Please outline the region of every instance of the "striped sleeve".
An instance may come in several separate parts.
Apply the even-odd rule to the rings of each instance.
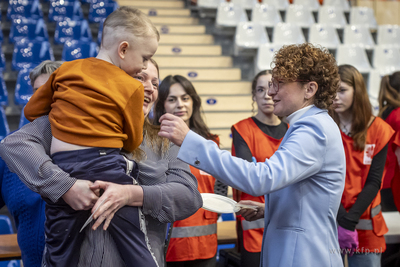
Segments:
[[[46,197],[55,202],[70,189],[76,180],[53,163],[49,155],[52,137],[50,123],[47,116],[43,116],[26,125],[19,130],[11,134],[1,141],[0,148],[0,155],[7,164],[10,170],[18,175],[21,180],[33,191],[39,193],[42,197]]]

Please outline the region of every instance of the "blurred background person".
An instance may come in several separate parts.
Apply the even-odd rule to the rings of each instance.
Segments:
[[[232,149],[232,155],[246,160],[252,162],[254,157],[256,162],[262,162],[271,157],[278,148],[288,128],[288,124],[283,122],[273,113],[274,109],[274,103],[268,93],[268,84],[271,80],[273,73],[269,70],[265,70],[258,73],[254,78],[252,82],[252,88],[253,110],[254,112],[254,102],[257,106],[257,114],[253,117],[248,118],[239,122],[232,126],[232,136],[233,140]],[[260,261],[261,248],[264,229],[264,223],[263,218],[253,221],[246,221],[243,216],[237,215],[237,227],[238,241],[240,250],[242,267],[251,266],[260,266]],[[265,203],[264,196],[252,196],[239,190],[233,189],[234,198],[237,202],[245,200],[251,200],[261,203]]]
[[[339,72],[341,82],[334,103],[334,109],[332,116],[340,129],[346,156],[346,175],[345,186],[337,218],[338,222],[338,235],[340,247],[347,250],[349,267],[358,266],[373,267],[380,266],[381,254],[385,251],[386,247],[384,235],[388,230],[382,215],[380,203],[380,192],[389,142],[394,132],[389,125],[380,118],[372,116],[372,110],[367,91],[362,75],[357,69],[350,65],[340,65]]]

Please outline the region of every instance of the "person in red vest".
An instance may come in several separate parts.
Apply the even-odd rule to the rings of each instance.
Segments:
[[[334,110],[331,115],[341,130],[343,144],[346,156],[346,176],[344,190],[337,217],[339,246],[342,250],[342,256],[349,253],[348,262],[350,267],[356,266],[371,267],[380,266],[381,256],[386,249],[386,245],[384,235],[388,230],[382,215],[380,190],[382,185],[382,178],[385,174],[384,168],[388,149],[388,144],[394,133],[391,127],[380,118],[372,115],[372,110],[367,91],[362,75],[357,69],[349,65],[340,65],[339,72],[341,82],[334,103]]]
[[[272,76],[272,71],[265,70],[258,73],[253,80],[252,85],[253,111],[254,111],[254,101],[257,105],[257,114],[253,117],[248,118],[241,121],[232,126],[232,136],[233,140],[232,149],[232,155],[246,160],[252,162],[254,157],[257,162],[264,162],[266,158],[270,158],[278,148],[282,139],[288,128],[288,124],[281,121],[277,116],[273,114],[274,108],[272,98],[268,94],[268,84],[271,80]],[[250,266],[259,266],[263,233],[264,231],[264,218],[253,221],[246,221],[243,216],[237,215],[237,230],[241,256],[241,266],[245,267]],[[265,203],[264,196],[253,196],[238,190],[234,190],[234,199],[239,202],[244,200]]]
[[[218,242],[217,237],[217,224],[218,214],[200,208],[198,211],[187,219],[174,222],[166,255],[167,267],[183,267],[187,266],[202,267],[215,267]],[[166,113],[170,113],[181,118],[188,126],[192,130],[202,136],[219,144],[219,139],[217,135],[211,134],[201,116],[201,100],[191,82],[183,76],[177,75],[173,76],[169,74],[161,83],[159,89],[159,97],[155,106],[154,124],[159,124],[159,118]],[[198,189],[200,193],[215,193],[223,195],[227,195],[227,186],[223,184],[207,173],[191,166],[190,167],[192,174],[197,178],[198,184]]]
[[[400,71],[382,77],[379,98],[379,108],[380,106],[379,116],[387,122],[393,129],[396,132],[389,144],[386,162],[386,174],[383,181],[382,198],[382,203],[385,199],[386,210],[391,211],[397,210],[400,211],[400,132]]]

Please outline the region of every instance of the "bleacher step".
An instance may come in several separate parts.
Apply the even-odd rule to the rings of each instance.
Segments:
[[[243,111],[248,112],[252,110],[252,99],[251,95],[239,96],[220,96],[206,95],[202,95],[201,98],[202,103],[202,107],[205,112],[224,111]]]
[[[155,24],[170,25],[177,25],[181,24],[190,25],[197,25],[199,22],[198,18],[188,17],[181,17],[165,16],[161,17],[157,16],[152,16],[150,17],[151,21]]]
[[[184,1],[178,0],[174,1],[174,0],[165,1],[159,0],[119,0],[118,3],[121,6],[145,7],[169,8],[183,8],[185,5]]]
[[[157,28],[161,35],[162,34],[204,34],[206,31],[206,27],[203,25],[156,25]]]
[[[179,8],[162,8],[156,7],[154,8],[139,8],[140,10],[149,16],[176,16],[189,17],[190,15],[190,11],[189,9]]]
[[[207,67],[212,67],[210,68],[219,67],[232,67],[232,58],[227,56],[170,56],[155,56],[154,58],[157,62],[161,68],[166,67],[187,67],[191,68],[202,67],[202,68]]]
[[[193,81],[193,84],[198,94],[202,96],[205,95],[251,95],[251,82],[245,81]]]
[[[222,50],[221,46],[217,45],[159,45],[158,49],[155,55],[157,56],[162,55],[175,55],[190,56],[194,55],[213,56],[221,55],[222,51]]]
[[[237,80],[241,80],[241,68],[160,68],[160,80],[164,79],[167,75],[181,75],[187,78],[192,81],[197,80],[228,80],[232,81]]]
[[[160,44],[178,44],[182,45],[191,44],[210,44],[208,45],[214,44],[214,39],[212,35],[202,34],[194,35],[196,34],[162,34],[160,40]]]
[[[213,132],[213,128],[224,129],[230,129],[232,125],[238,122],[239,121],[249,117],[253,115],[252,112],[205,112],[204,115],[206,125],[210,128],[211,132]]]

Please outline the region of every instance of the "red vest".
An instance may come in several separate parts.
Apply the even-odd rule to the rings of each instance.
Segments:
[[[204,209],[200,208],[196,213],[186,219],[174,222],[166,257],[166,262],[181,261],[190,261],[200,259],[208,259],[214,257],[217,251],[218,242],[217,237],[217,224],[218,214]],[[190,167],[191,173],[197,178],[198,184],[198,189],[200,193],[214,193],[215,178],[205,172],[191,166]]]
[[[256,158],[257,162],[265,162],[265,159],[270,158],[278,148],[281,142],[282,138],[278,140],[271,137],[264,133],[256,124],[252,118],[248,118],[237,123],[232,127],[237,131],[247,144],[254,158]],[[264,230],[264,224],[263,219],[251,222],[246,222],[242,216],[237,216],[237,219],[241,222],[243,231],[243,244],[246,251],[253,252],[261,252],[262,239]],[[235,196],[235,201],[246,200],[251,200],[263,203],[265,203],[264,196],[255,197],[243,192]],[[236,156],[235,149],[232,144],[232,155]]]
[[[394,152],[397,147],[400,146],[400,107],[391,112],[389,116],[386,118],[385,122],[389,124],[395,132],[394,136],[392,138],[389,143],[387,157],[385,167],[386,171],[386,175],[384,177],[383,184],[383,188],[391,188],[392,179],[395,177],[400,177],[399,164],[398,166],[397,158]]]
[[[347,211],[352,207],[363,188],[368,175],[373,157],[389,142],[392,137],[394,132],[391,127],[380,118],[377,117],[370,126],[367,131],[366,145],[364,151],[356,151],[353,147],[353,139],[342,132],[342,137],[346,158],[346,175],[345,186],[341,202]],[[361,215],[360,220],[356,227],[359,239],[359,252],[376,252],[383,253],[386,249],[386,243],[383,235],[389,230],[386,225],[380,208],[381,197],[379,191],[377,195],[374,199],[365,212]],[[386,174],[384,170],[383,177]]]

